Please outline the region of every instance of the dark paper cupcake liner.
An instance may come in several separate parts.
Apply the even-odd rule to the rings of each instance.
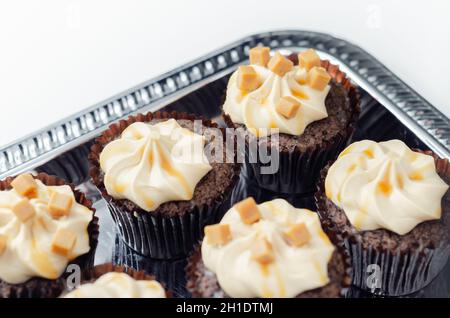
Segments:
[[[413,250],[394,250],[384,246],[375,248],[364,246],[358,234],[354,234],[344,231],[336,226],[327,212],[330,206],[337,208],[325,195],[325,180],[329,165],[322,170],[315,197],[317,208],[324,230],[328,233],[339,233],[344,240],[344,244],[351,260],[353,271],[352,284],[360,289],[381,295],[390,296],[401,296],[414,293],[428,285],[443,269],[450,255],[450,240],[444,238],[438,245],[431,242],[426,246],[419,245]],[[436,172],[448,182],[450,178],[450,166],[447,160],[441,159],[428,150],[420,152],[433,156],[436,163]],[[440,223],[448,229],[450,222],[450,212],[448,208],[450,204],[450,196],[448,191],[442,200],[443,211]],[[373,266],[378,265],[381,284],[376,285]],[[372,269],[368,268],[369,264]]]
[[[110,212],[116,224],[119,233],[126,244],[135,251],[142,255],[158,259],[176,259],[187,255],[195,244],[203,237],[203,229],[205,225],[217,222],[229,206],[232,189],[239,178],[240,164],[234,164],[234,175],[228,186],[221,195],[208,204],[193,206],[182,214],[171,216],[155,212],[148,212],[137,208],[130,212],[129,205],[123,203],[129,200],[116,200],[109,196],[100,177],[101,171],[98,161],[99,156],[105,145],[119,136],[124,129],[134,122],[149,122],[156,119],[197,120],[203,120],[203,126],[217,128],[217,125],[208,120],[203,119],[190,114],[173,112],[158,112],[136,115],[112,125],[96,141],[92,147],[89,158],[91,165],[90,174],[95,184],[102,194],[107,203]],[[221,129],[222,135],[226,132]]]
[[[274,192],[260,187],[256,182],[252,180],[247,176],[244,168],[241,174],[240,178],[233,191],[231,198],[231,206],[249,197],[253,197],[258,204],[280,198],[284,199],[297,208],[303,208],[315,211],[315,203],[313,193],[309,194],[290,194]]]
[[[259,158],[254,158],[255,154],[249,151],[249,143],[254,141],[249,141],[250,137],[245,137],[246,142],[245,153],[245,165],[250,178],[255,180],[261,187],[275,192],[284,193],[303,193],[314,192],[316,183],[319,177],[320,171],[327,163],[330,159],[335,159],[340,152],[345,148],[355,129],[356,123],[360,113],[359,93],[339,67],[326,60],[321,62],[323,66],[334,80],[346,90],[352,110],[352,114],[347,127],[331,139],[318,144],[303,151],[297,147],[279,153],[279,169],[275,173],[261,174],[261,167],[268,166],[260,162]],[[263,137],[256,141],[259,149],[266,146],[269,154],[272,150],[268,146]],[[230,127],[239,127],[234,125],[227,115],[223,114],[223,116]]]
[[[217,222],[223,215],[226,208],[219,204],[212,206],[206,206],[194,207],[188,212],[182,215],[170,217],[166,217],[160,214],[154,215],[150,212],[132,214],[125,210],[120,209],[112,202],[108,200],[108,207],[116,224],[120,234],[125,243],[136,252],[143,255],[158,259],[167,259],[180,258],[188,254],[192,248],[203,236],[203,230],[204,226]]]
[[[141,270],[136,270],[132,268],[125,266],[115,265],[112,263],[104,263],[106,264],[97,265],[89,269],[84,270],[81,277],[80,284],[92,283],[93,282],[105,274],[112,272],[121,273],[126,273],[131,277],[136,280],[157,280],[154,276],[148,275],[145,271]],[[167,298],[171,296],[171,291],[167,290],[165,285],[160,282],[165,289]],[[64,290],[61,296],[62,296],[71,291]]]
[[[51,280],[37,277],[20,284],[10,284],[0,280],[0,298],[54,298],[59,296],[65,287],[66,278],[70,273],[64,272],[57,280]],[[97,245],[99,232],[98,219],[95,215],[95,208],[92,207],[92,202],[85,197],[84,193],[76,190],[73,185],[68,184],[74,193],[76,201],[93,211],[94,215],[92,220],[88,226],[88,230],[90,242],[90,251],[87,253],[78,257],[68,264],[76,264],[82,269],[86,269],[92,267],[94,263],[95,250]],[[48,175],[44,173],[40,173],[33,177],[38,179],[48,186],[58,186],[67,184],[64,180],[57,177]],[[0,181],[0,191],[12,189],[11,184],[15,177],[9,177],[4,180]]]
[[[124,266],[132,268],[139,271],[144,271],[155,277],[157,281],[165,285],[172,293],[172,297],[182,297],[186,294],[185,287],[185,283],[186,281],[184,271],[186,264],[186,258],[175,260],[158,260],[145,257],[134,252],[134,250],[127,246],[119,236],[116,238],[115,249],[113,259],[113,264],[120,266]]]
[[[432,282],[425,287],[414,293],[406,295],[402,295],[401,298],[446,298],[450,297],[450,261],[447,261],[445,267]],[[369,291],[361,289],[355,286],[351,286],[347,291],[345,298],[384,298],[387,296],[372,293]]]

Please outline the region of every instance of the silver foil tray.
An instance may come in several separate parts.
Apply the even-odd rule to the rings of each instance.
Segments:
[[[41,171],[61,177],[75,184],[93,200],[99,218],[100,232],[99,241],[95,256],[95,263],[111,262],[121,265],[127,265],[139,270],[144,270],[153,275],[173,291],[175,296],[186,297],[184,268],[187,259],[171,261],[152,260],[139,255],[125,245],[116,234],[115,226],[104,201],[95,187],[89,180],[87,156],[93,139],[112,123],[134,113],[152,111],[161,109],[183,111],[199,114],[209,118],[219,119],[223,97],[229,75],[239,64],[246,62],[248,49],[260,43],[287,54],[311,47],[315,48],[322,56],[339,65],[359,87],[362,111],[353,140],[368,139],[378,141],[397,138],[403,140],[412,148],[431,149],[443,157],[450,158],[450,123],[448,119],[399,79],[379,62],[360,48],[342,40],[324,34],[301,31],[279,31],[249,36],[192,62],[128,90],[0,149],[0,178],[26,171]],[[285,195],[260,189],[247,178],[244,172],[233,194],[230,204],[250,195],[260,202],[278,197],[284,198],[295,206],[315,209],[311,195]],[[450,293],[450,261],[439,276],[427,287],[410,297],[448,297]],[[364,297],[371,296],[355,288],[350,288],[348,295],[352,297]]]

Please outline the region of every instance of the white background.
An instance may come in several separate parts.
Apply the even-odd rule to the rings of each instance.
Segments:
[[[5,144],[133,86],[249,34],[277,29],[300,29],[320,31],[344,38],[360,46],[376,57],[450,118],[450,1],[441,0],[413,1],[365,1],[361,0],[317,1],[312,0],[276,1],[223,0],[103,1],[62,0],[42,1],[2,1],[0,5],[0,146]]]

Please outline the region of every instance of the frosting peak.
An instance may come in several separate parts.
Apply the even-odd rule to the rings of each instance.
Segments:
[[[153,211],[165,202],[177,200],[191,200],[196,184],[212,169],[204,153],[205,140],[203,136],[192,132],[188,129],[181,127],[175,119],[165,121],[154,124],[138,122],[132,124],[123,131],[121,137],[107,144],[100,155],[100,165],[105,174],[104,181],[108,194],[117,199],[129,199],[146,211]]]
[[[231,297],[294,297],[302,292],[324,286],[329,282],[328,271],[328,263],[334,251],[334,247],[322,229],[317,214],[308,210],[295,208],[282,198],[260,204],[257,208],[260,216],[259,220],[251,224],[243,218],[236,206],[230,209],[219,223],[230,228],[230,239],[224,244],[217,245],[211,243],[208,237],[202,242],[202,256],[205,266],[215,274],[222,289]],[[307,241],[301,242],[301,246],[287,239],[285,234],[297,225],[301,225],[308,230],[309,236]],[[262,248],[256,248],[259,258],[255,258],[255,249],[258,245]]]
[[[360,231],[380,229],[381,228],[389,230],[401,235],[406,234],[421,222],[439,219],[441,215],[441,200],[449,186],[436,174],[434,158],[428,155],[412,151],[401,140],[392,140],[378,143],[373,141],[365,140],[352,144],[343,151],[337,160],[329,169],[325,182],[326,195],[338,206],[342,208],[353,226]]]
[[[325,105],[325,100],[330,88],[326,81],[321,83],[325,85],[323,89],[318,89],[316,85],[311,86],[308,80],[310,74],[308,69],[303,66],[292,66],[281,73],[270,69],[270,61],[269,68],[258,64],[250,64],[256,74],[253,76],[256,83],[260,83],[255,90],[247,90],[240,88],[240,70],[235,71],[230,78],[227,88],[226,99],[223,108],[225,113],[229,115],[234,123],[245,124],[249,131],[259,136],[264,136],[270,133],[270,128],[278,128],[280,132],[292,135],[301,135],[309,123],[328,117]],[[299,104],[298,110],[290,116],[285,116],[276,109],[282,97],[290,98]],[[315,67],[312,73],[318,69],[323,70],[319,67]],[[281,57],[276,55],[273,59]]]

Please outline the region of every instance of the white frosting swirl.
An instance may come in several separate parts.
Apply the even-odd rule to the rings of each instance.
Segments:
[[[165,202],[179,200],[191,200],[197,183],[212,169],[204,153],[205,137],[181,127],[174,118],[154,124],[138,122],[132,124],[123,131],[121,137],[107,144],[101,153],[100,158],[101,168],[105,174],[104,181],[108,194],[117,199],[127,199],[133,202],[146,211],[153,211]]]
[[[64,298],[166,298],[166,294],[164,289],[161,284],[154,280],[136,280],[124,273],[111,272],[103,275],[94,282],[80,285],[74,290],[65,295]]]
[[[242,222],[239,214],[235,208],[231,208],[225,215],[220,223],[230,225],[232,238],[227,244],[220,246],[209,245],[206,238],[203,242],[201,250],[204,264],[210,270],[215,273],[222,289],[231,297],[294,297],[303,292],[324,286],[329,282],[328,271],[328,264],[334,251],[334,247],[322,229],[317,214],[308,210],[295,208],[283,199],[278,199],[258,205],[261,215],[261,220],[251,225],[247,225]],[[273,247],[275,258],[274,262],[263,266],[251,257],[251,248],[257,239],[265,238]],[[310,241],[305,245],[298,247],[292,246],[286,242],[283,233],[291,226],[298,223],[304,223],[311,235]]]
[[[401,140],[392,140],[378,143],[373,141],[365,140],[352,144],[343,151],[337,160],[329,169],[325,182],[326,195],[338,206],[343,209],[351,224],[359,231],[382,229],[386,229],[401,235],[406,234],[421,222],[439,219],[441,215],[441,199],[449,187],[436,173],[434,160],[431,156],[412,151]]]
[[[255,129],[261,128],[257,136],[264,136],[270,133],[270,128],[278,128],[279,132],[294,135],[301,135],[309,123],[328,117],[325,102],[326,97],[330,89],[329,85],[321,91],[313,89],[306,83],[306,77],[307,73],[306,69],[296,66],[290,71],[281,77],[267,68],[257,65],[251,65],[254,69],[262,83],[260,87],[253,91],[248,92],[240,90],[237,84],[238,71],[234,72],[231,77],[227,87],[226,100],[223,107],[225,113],[229,115],[234,123],[245,124],[247,128],[250,132],[255,133]],[[297,99],[301,106],[293,118],[288,119],[280,114],[276,110],[276,106],[281,97],[289,96]]]
[[[38,192],[35,198],[30,199],[30,204],[35,208],[35,215],[29,220],[23,223],[18,219],[12,210],[13,206],[23,198],[14,189],[0,192],[0,235],[5,236],[7,240],[6,248],[0,256],[0,279],[12,284],[22,283],[31,278],[38,277],[50,279],[56,279],[64,272],[69,262],[77,257],[86,253],[90,250],[89,239],[87,228],[93,217],[93,212],[74,200],[69,215],[54,219],[49,212],[47,206],[52,191],[74,196],[70,187],[66,185],[60,186],[47,186],[37,179]],[[67,257],[52,251],[52,241],[55,234],[60,229],[67,229],[76,234],[75,245]]]

